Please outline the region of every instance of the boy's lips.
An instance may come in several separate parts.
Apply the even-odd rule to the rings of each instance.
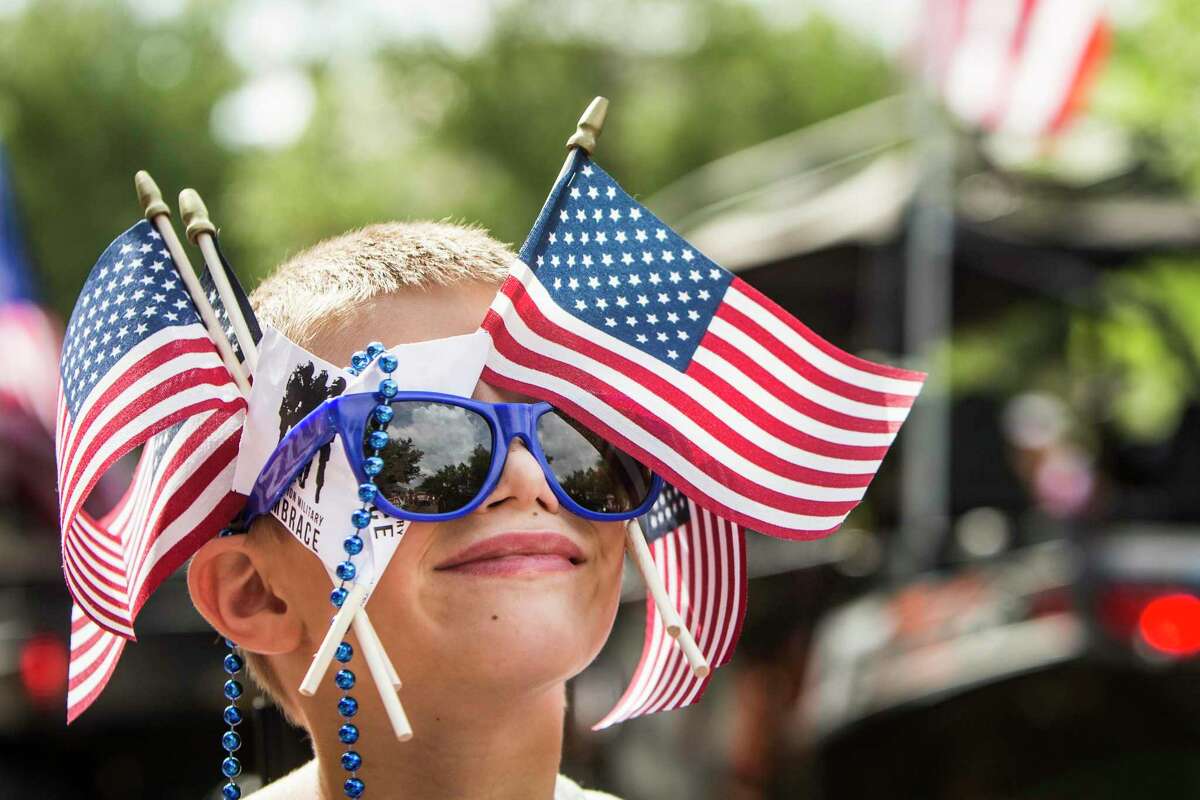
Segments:
[[[586,561],[583,551],[565,535],[549,532],[511,532],[493,536],[471,545],[435,566],[435,570],[478,575],[501,576],[525,573],[553,572],[569,570]]]

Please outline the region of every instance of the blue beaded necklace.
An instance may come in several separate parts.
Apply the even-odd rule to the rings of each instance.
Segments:
[[[380,454],[389,441],[386,429],[394,413],[386,401],[397,394],[399,387],[389,376],[398,368],[398,360],[394,355],[384,354],[385,346],[379,342],[371,342],[365,350],[354,352],[348,372],[358,376],[376,360],[383,375],[377,390],[380,403],[373,409],[366,444],[373,454],[364,461],[363,467],[369,479],[358,486],[358,496],[363,505],[351,514],[352,533],[342,542],[347,558],[337,566],[335,572],[340,584],[329,595],[334,608],[342,608],[356,579],[358,570],[352,559],[363,551],[364,543],[360,532],[370,525],[377,492],[374,477],[382,471],[384,464]],[[359,709],[359,701],[349,692],[356,685],[356,675],[349,666],[354,656],[354,649],[348,641],[341,641],[333,657],[343,666],[334,674],[334,684],[343,692],[336,705],[343,722],[337,732],[339,741],[348,748],[341,755],[340,762],[347,775],[343,783],[343,791],[347,798],[360,798],[365,790],[365,782],[357,775],[363,764],[362,756],[354,747],[360,736],[360,730],[352,721]],[[221,740],[225,756],[221,764],[222,773],[228,781],[221,789],[224,800],[239,800],[243,792],[235,779],[243,772],[241,762],[234,754],[242,746],[242,738],[236,729],[244,717],[237,703],[245,688],[236,677],[244,667],[244,659],[236,651],[235,642],[225,639],[229,650],[222,665],[230,678],[224,683],[224,694],[228,702],[223,717],[228,727]],[[222,536],[240,532],[227,529],[221,532]]]
[[[364,543],[360,532],[370,525],[377,489],[373,478],[382,471],[384,464],[380,454],[389,441],[386,428],[393,415],[391,407],[384,401],[373,410],[371,424],[375,428],[368,434],[367,445],[373,454],[363,462],[369,480],[358,487],[358,495],[363,506],[351,514],[352,534],[342,543],[348,558],[336,567],[336,575],[341,583],[330,595],[331,602],[337,609],[343,605],[349,593],[348,583],[352,585],[358,572],[351,559],[362,551]],[[342,767],[348,774],[343,784],[343,791],[348,798],[360,798],[366,786],[357,773],[364,763],[361,754],[352,747],[359,739],[359,730],[351,720],[358,713],[359,703],[349,692],[356,683],[355,673],[347,666],[342,666],[334,675],[335,685],[344,692],[336,705],[344,721],[338,731],[339,741],[347,746],[340,759]],[[394,355],[384,355],[384,344],[372,341],[364,350],[352,354],[349,372],[357,376],[377,359],[379,367],[384,376],[377,388],[381,401],[396,395],[399,386],[389,377],[399,365]],[[350,664],[354,654],[353,647],[343,640],[335,651],[335,660],[344,665]]]

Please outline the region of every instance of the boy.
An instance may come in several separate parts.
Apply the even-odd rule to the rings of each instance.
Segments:
[[[610,632],[617,610],[624,549],[623,522],[585,520],[560,505],[536,459],[515,439],[495,489],[475,511],[459,519],[438,523],[413,522],[373,593],[369,609],[376,628],[404,683],[403,701],[417,736],[401,745],[392,734],[373,689],[358,691],[361,770],[370,797],[542,800],[610,797],[585,791],[559,774],[566,681],[590,664]],[[393,345],[470,333],[476,330],[507,271],[511,252],[477,228],[444,223],[393,223],[373,226],[322,242],[281,265],[250,297],[258,317],[307,350],[335,364],[349,364],[351,353],[374,339]],[[248,535],[212,539],[194,556],[187,576],[192,599],[202,615],[223,635],[238,642],[258,680],[290,719],[312,735],[314,760],[253,796],[262,800],[343,796],[337,688],[327,679],[313,697],[302,696],[296,689],[330,621],[329,580],[321,563],[269,515],[256,520]],[[528,401],[478,382],[472,397],[489,402]]]

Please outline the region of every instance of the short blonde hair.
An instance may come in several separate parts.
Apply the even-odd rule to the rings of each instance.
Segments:
[[[513,252],[477,225],[440,221],[411,221],[374,224],[326,239],[286,259],[248,297],[258,319],[307,349],[314,350],[314,342],[347,321],[348,317],[363,301],[429,285],[451,285],[462,282],[503,283]],[[300,724],[285,698],[289,697],[263,655],[244,651],[250,674],[265,695],[273,700],[293,724]],[[281,542],[290,539],[285,530],[267,514],[252,525]]]
[[[249,298],[259,320],[268,323],[293,341],[307,348],[329,328],[338,326],[362,301],[426,285],[449,285],[469,281],[500,284],[505,278],[513,253],[506,245],[495,240],[480,226],[443,221],[416,221],[373,224],[320,242],[286,260],[253,291]]]

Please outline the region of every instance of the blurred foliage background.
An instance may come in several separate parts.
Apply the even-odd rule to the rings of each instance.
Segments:
[[[452,217],[480,222],[504,241],[520,243],[560,165],[563,145],[588,100],[600,93],[615,101],[598,157],[634,193],[647,193],[709,160],[894,92],[897,84],[884,55],[815,14],[780,23],[766,8],[725,0],[684,3],[618,3],[591,8],[534,0],[496,4],[461,4],[463,21],[444,11],[446,31],[381,30],[406,20],[364,5],[360,26],[338,28],[335,4],[265,3],[124,4],[48,1],[0,15],[0,133],[11,154],[15,186],[51,304],[66,313],[97,253],[138,214],[130,177],[139,167],[150,170],[170,198],[186,185],[205,196],[232,260],[250,286],[289,253],[353,226],[398,217]],[[646,14],[655,15],[654,32],[671,31],[669,40],[645,35]]]

